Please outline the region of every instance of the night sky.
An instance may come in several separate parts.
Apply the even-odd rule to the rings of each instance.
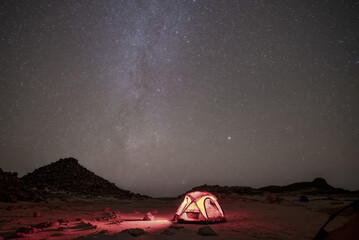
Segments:
[[[122,188],[152,196],[176,196],[197,185],[211,184],[259,187],[275,184],[282,185],[300,181],[311,181],[316,177],[324,177],[332,186],[355,190],[359,189],[359,1],[96,1],[9,1],[0,2],[0,167],[7,171],[16,171],[21,176],[37,168],[66,157],[75,157],[85,167]]]

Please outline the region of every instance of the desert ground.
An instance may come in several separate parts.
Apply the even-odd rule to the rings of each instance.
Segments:
[[[227,222],[207,225],[216,232],[217,236],[203,236],[198,234],[198,229],[207,226],[203,224],[178,224],[171,221],[174,214],[182,199],[178,198],[131,200],[120,200],[113,198],[98,198],[92,199],[75,197],[64,200],[54,199],[36,203],[32,202],[0,203],[0,235],[5,239],[150,239],[201,239],[205,238],[214,239],[289,239],[297,240],[312,239],[331,214],[354,201],[358,197],[352,195],[322,196],[308,196],[310,202],[299,202],[299,196],[293,195],[282,195],[281,200],[275,203],[269,203],[265,195],[242,196],[237,194],[231,194],[218,199],[226,215]],[[330,231],[342,225],[352,217],[352,212],[348,211],[336,218],[326,229]],[[151,212],[155,217],[154,221],[142,221],[146,212]],[[128,230],[136,228],[144,229],[144,233],[140,230]]]

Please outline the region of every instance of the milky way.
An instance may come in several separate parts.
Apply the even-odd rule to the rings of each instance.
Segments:
[[[27,1],[2,1],[0,5],[0,165],[4,170],[17,171],[21,175],[61,158],[72,156],[89,169],[125,189],[153,196],[176,196],[197,185],[204,184],[263,186],[273,184],[287,184],[297,181],[310,181],[316,177],[325,177],[333,186],[358,190],[359,148],[359,31],[358,4],[353,1],[77,1]]]

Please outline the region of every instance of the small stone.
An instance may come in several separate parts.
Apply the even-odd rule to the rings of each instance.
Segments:
[[[40,217],[40,213],[38,212],[34,212],[33,215],[33,217],[37,218]]]
[[[149,212],[147,213],[146,213],[143,219],[145,221],[152,221],[156,218]]]
[[[217,234],[213,229],[208,226],[204,226],[206,227],[202,227],[198,229],[198,234],[202,236],[216,236]]]
[[[131,235],[137,237],[135,236],[139,236],[142,235],[146,233],[143,229],[139,228],[134,228],[130,229],[127,229],[122,232],[126,232],[126,231]]]
[[[100,234],[109,234],[109,231],[107,230],[103,230],[98,233]]]
[[[29,226],[25,226],[20,228],[16,231],[16,233],[25,234],[30,234],[38,232],[42,231],[41,230],[37,228]]]
[[[267,195],[267,202],[270,203],[276,203],[278,200],[279,199],[277,195],[275,194],[271,194],[273,193]]]
[[[169,235],[174,235],[175,233],[175,232],[168,230],[170,229],[166,229],[160,234]]]
[[[36,225],[35,226],[35,227],[40,229],[49,227],[54,226],[54,223],[50,222],[44,222],[40,223]]]
[[[184,229],[184,227],[182,226],[178,226],[175,225],[171,226],[168,228],[177,230]]]

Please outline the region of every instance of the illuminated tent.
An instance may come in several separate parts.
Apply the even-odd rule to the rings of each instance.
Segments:
[[[225,221],[224,213],[215,196],[208,192],[195,191],[190,193],[186,194],[184,200],[179,207],[173,219],[178,222],[194,222],[192,223],[201,222],[220,222]]]

